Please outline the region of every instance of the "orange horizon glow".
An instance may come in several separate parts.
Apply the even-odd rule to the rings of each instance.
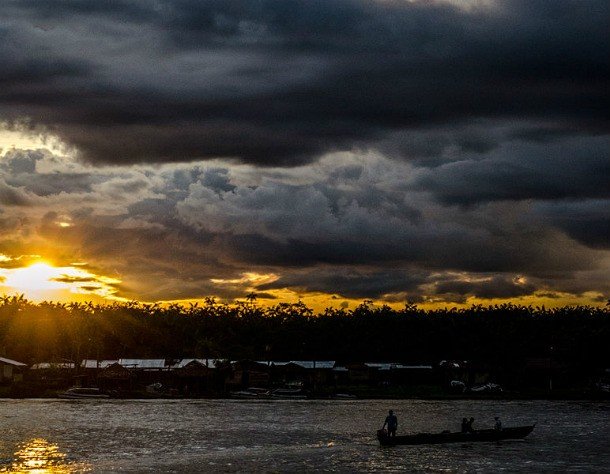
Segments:
[[[208,295],[180,300],[164,299],[156,301],[148,301],[135,297],[127,298],[120,296],[118,286],[122,281],[118,279],[102,276],[86,269],[87,264],[73,263],[68,266],[56,266],[43,260],[39,260],[26,266],[14,268],[0,268],[0,295],[21,295],[31,302],[54,301],[60,303],[80,302],[108,303],[134,301],[143,304],[156,303],[162,305],[178,304],[186,306],[197,303],[205,304],[206,298],[212,297],[220,303],[229,305],[246,303],[266,307],[274,306],[280,303],[288,304],[303,303],[315,313],[320,313],[329,308],[352,310],[367,300],[372,307],[386,305],[396,310],[404,308],[406,302],[393,299],[389,295],[375,299],[345,297],[341,295],[318,292],[298,292],[290,288],[274,289],[259,292],[256,286],[278,280],[279,275],[273,273],[265,274],[252,272],[244,273],[241,278],[231,279],[210,279],[220,287],[230,287],[256,296],[254,302],[245,297],[227,300],[217,295]],[[547,292],[538,292],[530,295],[513,298],[484,299],[471,296],[460,302],[453,302],[431,297],[417,303],[418,308],[429,310],[452,308],[467,308],[473,305],[489,306],[510,303],[526,306],[537,306],[556,307],[581,305],[602,306],[606,303],[601,301],[599,294],[592,292],[579,295],[557,293],[552,296]],[[4,256],[0,255],[0,261],[9,262],[11,258]]]
[[[7,294],[23,294],[26,299],[36,302],[45,300],[70,301],[83,301],[87,299],[104,300],[121,300],[116,295],[116,286],[122,281],[113,278],[97,275],[77,265],[65,266],[55,266],[45,261],[38,261],[27,266],[15,268],[0,268],[0,292]]]

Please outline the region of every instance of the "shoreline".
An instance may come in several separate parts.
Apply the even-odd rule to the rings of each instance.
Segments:
[[[453,396],[449,397],[433,397],[415,396],[409,397],[379,396],[347,398],[339,397],[320,397],[314,396],[302,399],[276,398],[265,397],[248,399],[226,396],[193,397],[179,396],[152,396],[143,394],[139,395],[102,398],[78,398],[68,399],[49,394],[37,396],[14,396],[0,395],[0,400],[66,400],[70,401],[79,400],[99,401],[104,400],[110,401],[129,400],[209,400],[225,400],[249,402],[255,401],[262,402],[272,402],[277,401],[281,402],[290,401],[304,402],[309,401],[324,401],[347,402],[381,400],[406,400],[429,401],[570,401],[593,402],[610,402],[610,396],[595,396],[558,394],[554,396],[530,396],[526,395],[497,397],[469,397],[465,396],[459,397]]]

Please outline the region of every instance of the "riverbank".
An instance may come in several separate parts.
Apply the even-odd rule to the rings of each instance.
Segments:
[[[551,391],[545,390],[507,391],[496,393],[447,393],[435,387],[426,389],[409,387],[389,387],[382,390],[366,387],[353,387],[349,390],[309,392],[307,398],[314,400],[344,400],[348,399],[367,400],[435,400],[439,401],[448,400],[496,400],[500,401],[523,400],[576,400],[591,401],[610,400],[610,393],[585,389],[560,389]],[[151,393],[145,390],[132,390],[134,391],[114,392],[110,393],[112,399],[193,399],[205,399],[216,400],[231,399],[230,394],[209,394],[193,396],[188,396],[174,392],[170,393]],[[25,386],[8,386],[0,387],[0,398],[11,399],[50,399],[57,398],[62,389],[53,389],[34,386]]]

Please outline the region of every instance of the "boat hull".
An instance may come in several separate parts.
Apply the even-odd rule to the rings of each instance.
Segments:
[[[111,397],[108,395],[73,395],[60,394],[56,397],[62,399],[107,399]]]
[[[507,439],[523,439],[533,431],[534,425],[529,426],[511,427],[500,430],[478,430],[471,433],[452,432],[446,433],[420,433],[412,435],[390,437],[382,430],[377,431],[377,436],[381,446],[409,445],[432,444],[459,443],[482,442],[490,442],[499,441]]]
[[[111,397],[97,388],[86,388],[76,387],[67,390],[64,392],[58,393],[58,398],[65,399],[105,399]]]

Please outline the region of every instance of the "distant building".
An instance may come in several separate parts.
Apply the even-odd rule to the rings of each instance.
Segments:
[[[110,360],[98,360],[86,359],[81,362],[81,367],[86,370],[93,370],[104,369],[116,363],[118,363],[118,359]]]
[[[57,388],[69,386],[75,384],[75,364],[71,362],[40,362],[32,365],[28,373],[28,379],[37,383],[46,385],[49,388]]]
[[[27,364],[23,363],[10,359],[0,357],[0,383],[6,383],[19,382],[23,380],[23,375],[27,368]]]
[[[31,366],[29,370],[38,371],[54,371],[75,370],[75,364],[71,362],[39,362],[41,363],[36,363]]]
[[[118,362],[120,365],[128,369],[140,371],[165,371],[170,370],[171,366],[171,361],[168,365],[168,359],[119,359]]]
[[[423,385],[435,385],[439,383],[439,377],[437,372],[432,365],[419,365],[393,364],[388,369],[384,368],[381,368],[378,375],[382,380],[386,380],[395,385],[406,385],[410,386]]]
[[[292,360],[290,361],[272,361],[270,364],[274,384],[288,387],[295,386],[314,388],[315,385],[334,383],[334,375],[333,370],[335,366],[336,362],[331,360]]]
[[[175,370],[177,384],[181,393],[188,396],[195,396],[220,390],[224,387],[224,378],[221,382],[220,377],[216,377],[217,373],[215,369],[215,364],[203,359],[182,359]]]
[[[226,383],[227,387],[231,389],[254,387],[267,387],[270,382],[270,377],[271,367],[266,363],[249,360],[231,362],[231,371]]]
[[[108,390],[133,390],[133,375],[130,370],[121,365],[117,362],[112,363],[99,370],[96,377],[96,381],[100,388]]]

